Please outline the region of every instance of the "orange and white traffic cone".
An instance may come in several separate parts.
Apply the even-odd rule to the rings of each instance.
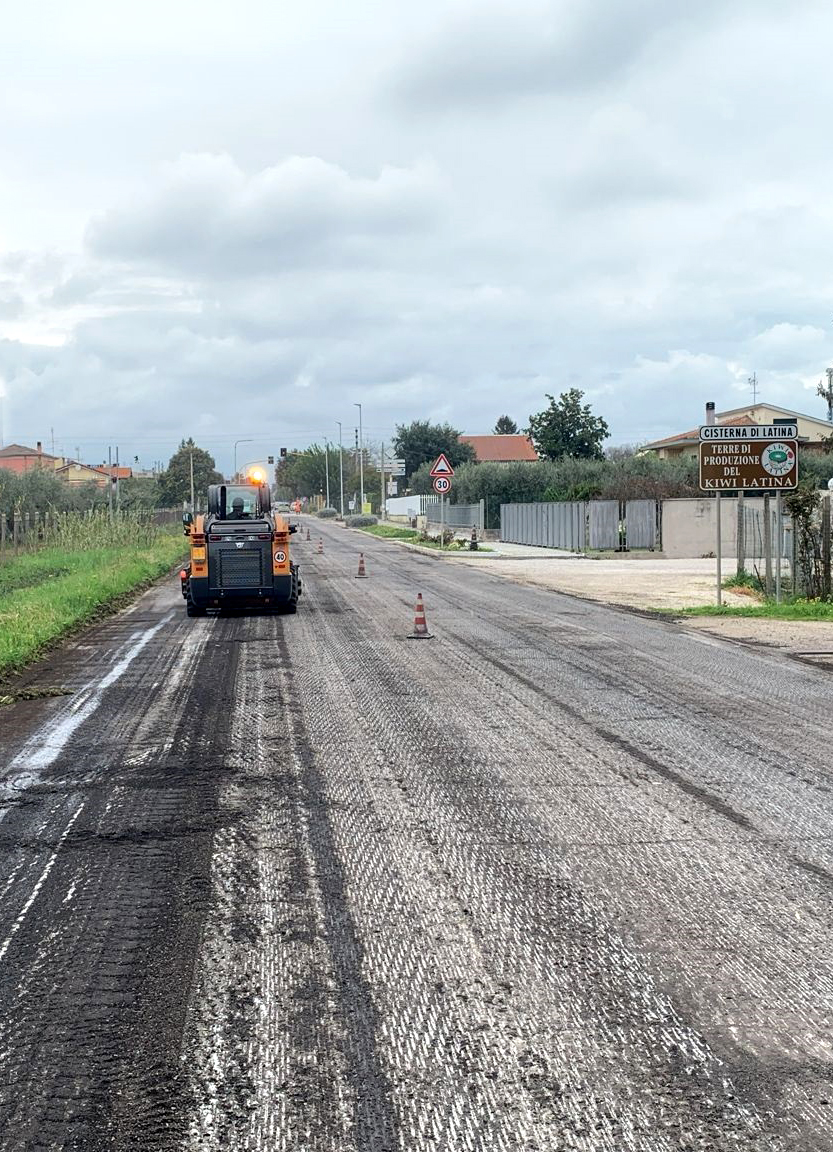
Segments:
[[[427,639],[432,637],[428,630],[423,601],[421,593],[418,593],[416,606],[413,632],[407,637],[414,639]]]
[[[307,527],[306,534],[306,540],[308,543],[311,539],[311,537],[309,527]]]
[[[319,538],[317,552],[320,556],[324,551],[323,542],[323,538]]]
[[[360,553],[357,576],[354,578],[366,578],[367,576],[363,554],[364,553]]]

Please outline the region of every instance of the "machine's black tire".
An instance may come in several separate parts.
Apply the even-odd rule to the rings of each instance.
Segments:
[[[189,592],[186,598],[186,615],[189,617],[200,617],[206,615],[207,609],[204,607],[196,605],[192,600]]]

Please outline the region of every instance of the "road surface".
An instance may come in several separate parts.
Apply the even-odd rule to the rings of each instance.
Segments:
[[[833,1148],[833,758],[830,753],[831,674],[765,651],[711,641],[677,626],[513,583],[317,522],[311,543],[297,538],[306,591],[298,615],[186,619],[176,580],[167,582],[30,673],[24,685],[45,695],[0,710],[0,1148],[18,1149],[348,1152],[552,1150],[667,1152],[679,1149],[790,1152]],[[423,592],[433,640],[409,642],[416,592]],[[369,579],[355,579],[359,547],[365,550]]]

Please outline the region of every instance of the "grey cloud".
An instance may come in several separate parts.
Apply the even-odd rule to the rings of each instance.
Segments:
[[[86,240],[92,255],[118,261],[142,261],[196,275],[211,271],[229,275],[274,273],[308,264],[360,263],[379,258],[377,245],[423,231],[437,212],[436,175],[428,165],[406,169],[386,167],[375,178],[353,177],[341,168],[314,157],[293,157],[249,177],[228,156],[193,155],[183,157],[171,167],[162,186],[140,204],[113,210],[91,221]]]
[[[662,0],[597,0],[592,4],[579,5],[551,0],[527,0],[512,5],[489,3],[472,7],[466,16],[446,23],[414,56],[409,54],[390,81],[391,87],[408,105],[419,110],[499,104],[513,98],[546,93],[579,93],[616,82],[637,62],[655,40],[682,23],[697,27],[709,13],[719,7],[718,0],[703,0],[696,9]],[[728,4],[726,10],[741,6]]]

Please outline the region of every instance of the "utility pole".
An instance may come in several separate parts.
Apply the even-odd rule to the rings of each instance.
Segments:
[[[232,480],[233,484],[237,482],[237,448],[240,443],[248,443],[253,442],[253,438],[245,438],[234,441],[234,474]]]
[[[827,368],[826,372],[828,384],[826,390],[820,381],[817,390],[817,394],[827,401],[827,419],[829,423],[833,424],[833,368]]]
[[[190,510],[193,515],[195,508],[194,479],[193,449],[189,449],[190,465]]]
[[[330,508],[330,494],[329,471],[329,444],[328,440],[325,440],[325,470],[326,492],[326,506]]]
[[[109,519],[112,524],[113,518],[112,465],[112,447],[108,445],[108,503]]]
[[[344,493],[343,470],[343,457],[342,434],[342,422],[336,421],[339,428],[339,454],[340,476],[340,518],[344,520]]]
[[[116,450],[116,510],[118,514],[120,511],[120,487],[119,464],[119,448],[117,445]]]
[[[361,507],[360,512],[363,513],[365,500],[363,473],[363,441],[362,418],[362,404],[354,402],[354,406],[358,407],[359,411],[359,443],[360,483],[360,489]]]

